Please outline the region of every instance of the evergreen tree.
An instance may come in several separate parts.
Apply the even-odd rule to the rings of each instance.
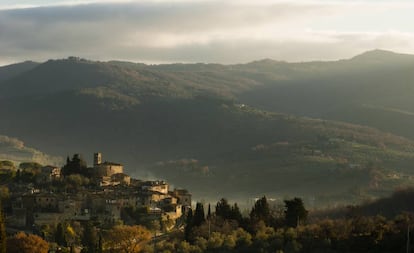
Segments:
[[[99,234],[99,239],[97,249],[97,253],[102,253],[103,251],[102,236],[103,235]]]
[[[84,228],[82,238],[82,243],[83,245],[86,249],[87,250],[83,252],[90,253],[94,253],[96,252],[97,238],[96,230],[90,222],[88,222],[84,224]]]
[[[292,227],[297,227],[302,221],[306,220],[308,213],[308,212],[305,208],[302,199],[298,198],[296,198],[289,200],[285,200],[285,221],[287,226]]]
[[[76,174],[87,175],[87,164],[85,160],[78,154],[74,154],[73,158],[71,160],[67,159],[67,162],[65,166],[63,166],[62,170],[62,174],[65,176]]]
[[[6,230],[5,221],[3,213],[3,209],[2,206],[1,201],[0,199],[0,253],[6,253],[6,247],[7,241]]]
[[[56,232],[55,235],[55,241],[58,245],[62,246],[67,247],[67,242],[65,234],[64,225],[63,227],[62,223],[59,223],[57,226]]]
[[[210,219],[211,217],[211,206],[209,202],[208,208],[207,219]]]
[[[193,226],[193,212],[191,208],[188,211],[186,219],[185,232],[184,230],[185,236],[185,240],[189,241],[191,233]]]
[[[218,203],[217,201],[216,209],[215,214],[216,212],[216,216],[219,216],[223,218],[224,219],[230,219],[231,217],[231,207],[228,202],[225,198],[222,198]]]
[[[272,216],[271,215],[270,209],[266,198],[264,195],[263,197],[256,201],[255,204],[250,213],[250,216],[251,220],[256,222],[257,221],[261,220],[265,222],[268,225],[271,220]]]
[[[202,203],[198,202],[196,205],[196,207],[193,219],[193,225],[195,226],[199,226],[205,222],[205,217],[204,208]]]
[[[243,218],[239,208],[236,202],[231,208],[231,219],[236,220],[240,225],[240,221],[241,222]]]
[[[16,180],[18,182],[22,181],[21,180],[21,174],[22,174],[20,169],[18,169],[16,173],[15,181]]]

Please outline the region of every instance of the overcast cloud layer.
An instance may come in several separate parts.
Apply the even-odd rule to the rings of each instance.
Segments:
[[[347,2],[335,1],[275,1],[269,0],[255,1],[168,1],[127,1],[95,3],[81,1],[65,2],[60,5],[51,6],[47,1],[36,7],[26,7],[7,5],[0,6],[0,64],[4,64],[26,60],[43,61],[52,58],[64,58],[70,55],[99,60],[116,59],[150,63],[173,62],[203,62],[236,63],[266,58],[291,61],[326,60],[350,57],[367,50],[378,48],[407,53],[414,53],[414,17],[414,4],[407,2],[383,1]]]

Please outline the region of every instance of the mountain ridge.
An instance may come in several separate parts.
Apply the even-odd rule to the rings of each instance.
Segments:
[[[352,202],[363,198],[383,196],[392,191],[395,185],[411,185],[414,145],[409,130],[411,119],[402,117],[399,111],[410,111],[410,83],[399,79],[402,74],[412,81],[411,62],[404,61],[389,68],[387,63],[378,65],[351,59],[332,62],[290,63],[265,60],[241,65],[197,64],[148,65],[120,62],[97,62],[71,57],[63,60],[51,60],[0,83],[0,113],[3,118],[0,133],[18,137],[50,154],[64,156],[76,153],[91,154],[100,150],[111,160],[125,163],[128,172],[134,176],[164,178],[176,185],[188,188],[198,196],[223,196],[238,198],[263,194],[283,196],[289,194],[303,195],[307,197],[318,196],[318,201]],[[377,108],[389,108],[387,117],[399,117],[394,121],[384,119],[388,124],[375,122],[375,116],[384,115],[384,111]],[[394,180],[391,176],[394,172],[402,176]],[[395,131],[380,131],[389,128]],[[371,111],[380,111],[377,115]]]

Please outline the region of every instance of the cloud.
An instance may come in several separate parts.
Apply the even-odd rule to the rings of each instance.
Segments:
[[[375,23],[376,18],[381,19],[381,14],[391,8],[398,11],[414,5],[404,2],[392,5],[388,3],[305,1],[260,1],[256,3],[249,1],[184,1],[149,1],[145,2],[123,1],[116,3],[86,3],[82,1],[66,2],[62,5],[28,8],[0,10],[0,58],[3,62],[20,61],[29,59],[42,61],[51,58],[58,58],[74,55],[98,60],[117,59],[151,62],[215,62],[230,63],[250,61],[261,58],[274,58],[292,61],[316,59],[329,59],[347,57],[365,50],[380,48],[414,52],[411,33],[377,28],[373,26],[371,31],[336,30],[334,26],[352,23],[352,15],[363,15],[368,12],[374,19],[370,23]],[[355,23],[355,28],[362,24]]]
[[[349,58],[355,55],[371,49],[379,48],[401,52],[414,52],[414,48],[412,44],[414,37],[412,34],[386,33],[370,34],[358,33],[332,33],[328,31],[326,32],[310,32],[303,36],[303,39],[269,40],[254,40],[238,39],[228,40],[224,39],[220,40],[215,40],[209,43],[205,44],[196,43],[187,45],[177,46],[172,50],[169,48],[151,48],[145,47],[134,50],[130,50],[127,48],[119,48],[116,54],[123,59],[131,59],[140,58],[152,62],[220,62],[225,63],[248,62],[256,59],[271,58],[281,60],[295,61],[318,60],[329,60]]]

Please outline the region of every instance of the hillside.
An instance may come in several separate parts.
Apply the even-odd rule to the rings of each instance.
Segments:
[[[346,218],[368,216],[382,216],[390,219],[402,214],[412,213],[414,210],[414,206],[412,200],[414,197],[414,190],[411,186],[410,188],[398,189],[389,196],[373,200],[365,201],[356,205],[349,205],[345,207],[341,207],[330,209],[324,209],[316,210],[312,213],[311,217],[315,219],[334,218]]]
[[[21,140],[2,135],[0,135],[0,161],[11,161],[15,163],[28,162],[36,162],[41,164],[50,165],[56,165],[60,166],[63,162],[63,157],[56,157],[48,155],[40,151],[33,148],[27,147]]]
[[[194,193],[196,198],[213,199],[223,196],[242,201],[265,194],[276,197],[299,195],[313,203],[354,202],[369,198],[388,195],[396,186],[407,186],[413,183],[414,141],[368,127],[334,121],[306,118],[302,115],[353,121],[380,129],[390,128],[392,132],[404,135],[402,129],[410,129],[409,85],[399,79],[402,73],[411,81],[411,56],[400,55],[375,51],[351,59],[334,62],[291,63],[264,60],[242,65],[193,64],[150,65],[121,62],[96,62],[75,58],[48,61],[0,83],[0,113],[3,119],[0,129],[0,133],[18,137],[27,143],[49,154],[64,156],[79,152],[91,160],[93,152],[102,151],[105,160],[125,163],[127,172],[137,177],[164,178],[179,187],[185,187]],[[376,116],[382,116],[388,125],[374,125]],[[387,108],[388,115],[371,113],[379,108]],[[394,57],[390,65],[383,62],[383,54],[387,60],[389,54]],[[393,121],[388,120],[404,112],[406,117]],[[386,100],[394,107],[386,107]]]
[[[301,71],[310,70],[304,77],[295,74],[282,81],[274,80],[268,81],[266,85],[248,91],[238,97],[241,101],[265,110],[275,111],[304,116],[344,121],[369,126],[409,138],[414,138],[411,127],[414,123],[413,113],[414,77],[414,56],[396,54],[389,52],[377,50],[360,55],[348,60],[344,60],[335,62],[291,64]],[[267,73],[271,70],[265,70],[260,73]]]
[[[5,81],[19,75],[32,69],[38,65],[39,64],[34,62],[28,61],[20,63],[19,63],[6,66],[0,67],[0,82]]]

